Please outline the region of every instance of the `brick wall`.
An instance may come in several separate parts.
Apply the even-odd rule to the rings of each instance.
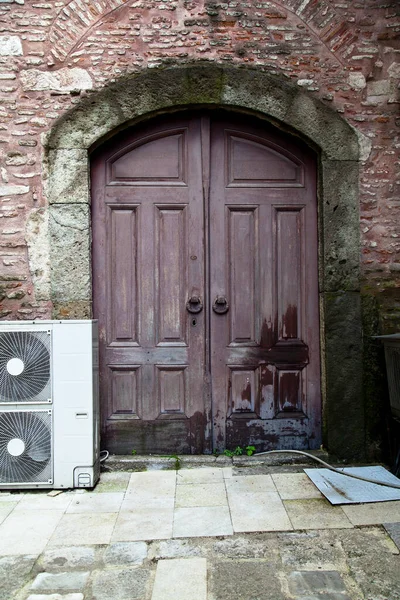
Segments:
[[[31,240],[41,232],[36,223],[43,219],[47,202],[42,186],[42,135],[69,109],[87,95],[124,75],[173,64],[201,61],[251,66],[289,79],[339,112],[346,121],[363,135],[365,155],[360,174],[360,197],[363,281],[365,289],[374,294],[381,289],[391,297],[383,312],[387,330],[399,304],[397,291],[400,285],[400,164],[399,160],[400,92],[400,6],[397,1],[291,0],[276,2],[249,1],[119,0],[77,0],[69,1],[0,0],[0,317],[26,319],[51,317],[50,289],[47,282],[48,260],[44,244],[42,254],[38,244],[32,249]]]

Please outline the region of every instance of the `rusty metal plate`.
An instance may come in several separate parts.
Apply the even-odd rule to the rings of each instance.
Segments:
[[[304,469],[304,471],[330,503],[334,505],[341,504],[364,503],[380,502],[392,500],[400,500],[400,489],[392,488],[364,481],[350,477],[323,468],[321,469]],[[374,480],[379,480],[400,485],[400,480],[381,466],[370,466],[366,467],[353,467],[341,469],[345,473],[349,473]]]

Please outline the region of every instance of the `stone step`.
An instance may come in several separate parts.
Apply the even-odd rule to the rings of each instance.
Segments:
[[[210,468],[234,466],[236,468],[250,468],[264,472],[273,472],[276,467],[281,472],[287,470],[301,471],[304,466],[318,466],[317,462],[303,455],[283,453],[282,454],[256,455],[251,456],[243,455],[230,457],[223,455],[216,456],[212,455],[137,455],[133,456],[127,455],[110,455],[102,464],[103,471],[122,471],[171,470],[183,468],[198,468],[205,467]],[[344,466],[344,462],[337,465],[335,460],[324,450],[313,450],[306,452],[335,466]]]

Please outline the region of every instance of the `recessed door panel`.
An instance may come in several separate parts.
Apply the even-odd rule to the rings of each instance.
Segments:
[[[137,284],[138,227],[138,220],[137,207],[121,206],[109,206],[107,211],[109,236],[107,245],[108,251],[108,264],[114,266],[112,283],[109,287],[109,305],[110,309],[109,314],[109,340],[114,343],[123,342],[137,342],[138,293]]]
[[[163,206],[156,206],[156,236],[155,240],[156,246],[156,274],[155,281],[156,285],[157,327],[157,345],[163,345],[176,344],[187,345],[187,329],[188,321],[185,307],[186,301],[187,283],[186,279],[188,264],[187,249],[187,206],[177,207],[173,205],[167,207]]]
[[[229,313],[230,319],[230,344],[242,344],[255,343],[256,339],[257,314],[257,275],[259,262],[258,251],[258,218],[257,207],[235,207],[227,207],[228,249],[229,258],[228,265],[229,296],[231,300]],[[244,304],[248,310],[243,311]]]

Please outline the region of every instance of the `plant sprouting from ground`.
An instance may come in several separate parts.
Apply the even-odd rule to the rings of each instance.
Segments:
[[[229,457],[239,456],[244,454],[244,453],[248,456],[252,456],[256,451],[256,450],[255,446],[249,445],[244,448],[244,450],[241,446],[237,446],[234,450],[225,449],[222,454]]]
[[[181,461],[182,459],[176,454],[171,454],[173,455],[169,455],[168,458],[175,461],[175,463],[174,467],[177,472],[181,467]]]

